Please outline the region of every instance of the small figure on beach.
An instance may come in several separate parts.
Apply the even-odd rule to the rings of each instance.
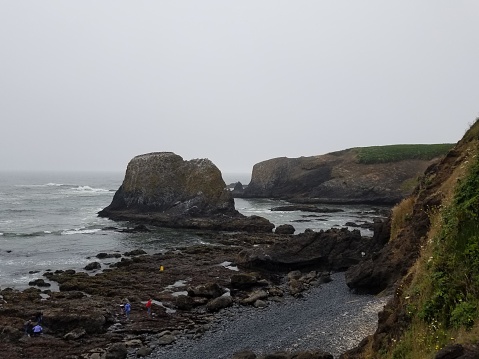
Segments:
[[[127,320],[129,320],[130,313],[131,309],[131,304],[127,301],[124,305],[124,309],[125,315]]]
[[[24,323],[24,334],[28,336],[32,335],[33,333],[33,324],[32,320],[29,320]]]
[[[39,336],[43,333],[43,329],[41,325],[37,323],[33,328],[33,336]]]
[[[150,319],[151,315],[151,312],[152,300],[151,298],[147,301],[146,305],[147,311],[147,315]]]

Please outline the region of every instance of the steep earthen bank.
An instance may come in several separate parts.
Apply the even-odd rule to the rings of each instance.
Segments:
[[[477,312],[468,314],[468,329],[435,320],[431,324],[423,317],[428,303],[442,303],[427,295],[450,296],[445,286],[439,286],[439,292],[435,294],[427,289],[428,277],[440,282],[446,261],[433,255],[434,248],[438,248],[437,241],[452,243],[447,252],[458,251],[457,258],[465,240],[454,233],[456,225],[460,234],[466,236],[466,222],[471,214],[477,219],[477,196],[479,191],[476,175],[467,173],[472,166],[477,166],[477,157],[479,153],[479,121],[476,122],[452,150],[438,163],[432,165],[426,170],[413,194],[393,210],[391,238],[387,244],[373,256],[350,268],[346,273],[347,282],[350,287],[362,292],[377,293],[393,286],[394,296],[379,316],[378,327],[374,335],[365,338],[359,347],[344,354],[343,359],[408,357],[415,358],[423,357],[446,358],[479,358],[479,347],[477,339],[468,339],[467,331],[477,331]],[[463,202],[473,204],[469,214],[462,214],[457,208],[453,225],[446,223],[444,218],[459,196]],[[454,288],[454,295],[464,301],[461,291],[475,290],[472,282],[467,289]],[[461,193],[458,188],[465,180],[470,182],[468,190]],[[416,329],[415,335],[410,333],[413,321]],[[460,278],[468,278],[468,273],[459,273]],[[466,252],[465,260],[475,253]],[[434,310],[438,312],[447,308],[440,307]],[[417,329],[422,325],[425,329]]]

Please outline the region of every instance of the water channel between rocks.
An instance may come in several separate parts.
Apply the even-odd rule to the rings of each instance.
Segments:
[[[220,311],[210,329],[197,339],[180,338],[175,344],[164,347],[156,347],[154,351],[148,358],[153,359],[230,359],[234,353],[248,349],[254,351],[257,355],[281,351],[300,351],[310,349],[320,349],[330,353],[336,358],[342,353],[356,346],[366,336],[373,333],[377,326],[377,315],[390,297],[377,297],[369,295],[358,295],[350,292],[345,282],[344,273],[336,273],[332,275],[333,281],[311,289],[301,299],[287,298],[282,302],[271,302],[266,308],[260,309],[252,307],[237,306]]]

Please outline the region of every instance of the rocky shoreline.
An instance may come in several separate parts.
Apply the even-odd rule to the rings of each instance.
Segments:
[[[4,302],[0,308],[0,351],[12,359],[26,357],[47,358],[83,358],[87,359],[139,357],[150,355],[154,349],[188,338],[195,339],[223,331],[209,332],[216,319],[215,314],[224,312],[227,318],[237,317],[236,312],[248,309],[253,317],[281,303],[287,303],[282,310],[286,316],[292,303],[302,302],[302,297],[311,290],[321,290],[321,284],[329,281],[334,251],[341,250],[341,261],[355,264],[361,257],[358,245],[369,243],[369,239],[362,240],[355,231],[333,230],[320,233],[304,233],[297,236],[272,233],[251,233],[203,232],[205,244],[167,252],[147,255],[142,250],[126,253],[99,253],[85,271],[48,271],[42,275],[46,284],[50,281],[58,283],[59,291],[51,291],[39,281],[29,289],[20,292],[7,288],[0,292]],[[329,237],[328,253],[317,252],[318,261],[306,256],[303,262],[287,263],[290,254],[278,255],[276,259],[283,262],[278,270],[268,269],[273,262],[266,266],[254,266],[258,258],[264,260],[270,248],[288,248],[287,243],[311,244],[316,237],[324,240]],[[44,335],[36,338],[25,336],[22,329],[25,322],[39,311],[44,313]],[[120,305],[127,299],[132,305],[131,320],[127,321],[120,313]],[[153,317],[148,319],[145,304],[149,297],[153,299]],[[107,267],[101,264],[99,258],[118,257]],[[341,249],[348,247],[352,249],[348,255]],[[342,290],[348,292],[345,284]],[[308,311],[297,309],[299,313]]]

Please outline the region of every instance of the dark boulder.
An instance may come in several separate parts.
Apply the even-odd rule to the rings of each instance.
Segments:
[[[434,359],[472,359],[479,358],[479,346],[475,345],[450,344],[445,347],[436,353]]]
[[[121,256],[121,254],[119,253],[108,253],[102,252],[100,253],[99,253],[95,256],[99,259],[114,258],[120,258]]]
[[[206,283],[208,284],[201,285],[194,287],[188,287],[187,290],[189,296],[194,297],[198,297],[215,298],[220,296],[224,294],[225,291],[216,283]]]
[[[278,225],[280,226],[276,227],[275,232],[277,234],[284,234],[289,235],[294,234],[295,230],[294,226],[288,224],[284,224],[282,225]]]
[[[127,252],[124,253],[125,256],[137,256],[147,254],[147,252],[141,249],[137,249],[135,250],[134,250]]]
[[[125,344],[121,343],[114,343],[108,350],[105,357],[107,359],[123,359],[127,358],[128,352],[127,348],[126,348]]]
[[[44,287],[50,287],[51,285],[50,283],[46,282],[42,279],[36,279],[34,280],[29,282],[29,285],[33,286]]]
[[[224,308],[226,308],[233,305],[233,298],[230,296],[221,296],[214,299],[213,299],[207,303],[206,308],[209,312],[216,312]]]
[[[258,280],[256,276],[251,274],[243,273],[239,273],[237,274],[233,274],[230,279],[232,288],[242,288],[240,289],[252,287],[258,284]]]
[[[86,270],[97,270],[101,269],[101,264],[98,262],[92,262],[88,264],[83,268]]]

